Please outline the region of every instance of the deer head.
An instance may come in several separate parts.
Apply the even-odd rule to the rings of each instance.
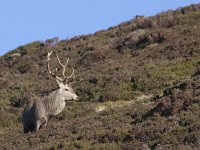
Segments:
[[[49,73],[55,78],[57,83],[59,87],[58,93],[59,91],[60,96],[65,98],[65,100],[78,100],[78,97],[74,91],[71,85],[73,81],[74,77],[74,69],[72,66],[72,72],[70,76],[66,76],[65,73],[67,65],[68,67],[69,58],[69,56],[65,65],[61,63],[60,59],[59,58],[58,54],[57,53],[57,58],[59,65],[63,68],[63,72],[62,73],[63,77],[62,78],[57,76],[56,74],[57,72],[57,68],[55,69],[55,73],[53,73],[50,69],[50,65],[49,63],[51,59],[50,57],[52,53],[52,51],[50,52],[48,52],[47,59],[47,68]]]

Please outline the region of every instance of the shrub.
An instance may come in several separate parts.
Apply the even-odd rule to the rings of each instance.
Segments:
[[[26,65],[23,65],[17,68],[18,71],[22,74],[30,71],[31,70],[31,66],[28,64],[24,64]]]
[[[59,42],[59,38],[57,37],[53,37],[55,38],[48,39],[45,41],[45,45],[51,47],[55,45]]]

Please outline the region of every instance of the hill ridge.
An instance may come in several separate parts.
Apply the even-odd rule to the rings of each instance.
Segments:
[[[190,149],[199,148],[199,96],[199,85],[200,43],[200,4],[197,4],[175,10],[176,11],[169,11],[148,17],[138,16],[134,19],[103,31],[99,31],[94,34],[80,36],[65,40],[60,41],[56,38],[49,39],[45,42],[38,41],[21,46],[10,52],[0,57],[0,132],[1,136],[0,141],[2,148],[18,149],[32,149],[40,147],[44,149],[131,149],[135,146],[135,149]],[[79,84],[74,84],[74,88],[81,100],[80,102],[68,102],[64,112],[50,120],[47,128],[36,134],[23,135],[21,125],[21,113],[24,106],[30,101],[31,97],[37,96],[41,96],[56,88],[56,83],[48,73],[46,68],[47,54],[48,51],[53,51],[53,58],[56,58],[57,52],[63,61],[70,55],[70,65],[75,68],[76,80]],[[94,108],[103,104],[115,103],[121,105],[140,96],[141,95],[151,95],[154,97],[140,101],[136,101],[124,107],[116,107],[97,113],[94,112]],[[52,59],[52,68],[59,67],[55,59]],[[63,73],[58,68],[58,74]],[[72,72],[68,68],[67,73]]]

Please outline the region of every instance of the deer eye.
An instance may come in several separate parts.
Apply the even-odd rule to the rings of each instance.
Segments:
[[[66,89],[64,90],[68,91],[70,90]]]

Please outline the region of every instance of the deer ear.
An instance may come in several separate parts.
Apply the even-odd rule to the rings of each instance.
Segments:
[[[57,79],[56,80],[56,81],[59,87],[63,87],[64,86],[63,82]]]

